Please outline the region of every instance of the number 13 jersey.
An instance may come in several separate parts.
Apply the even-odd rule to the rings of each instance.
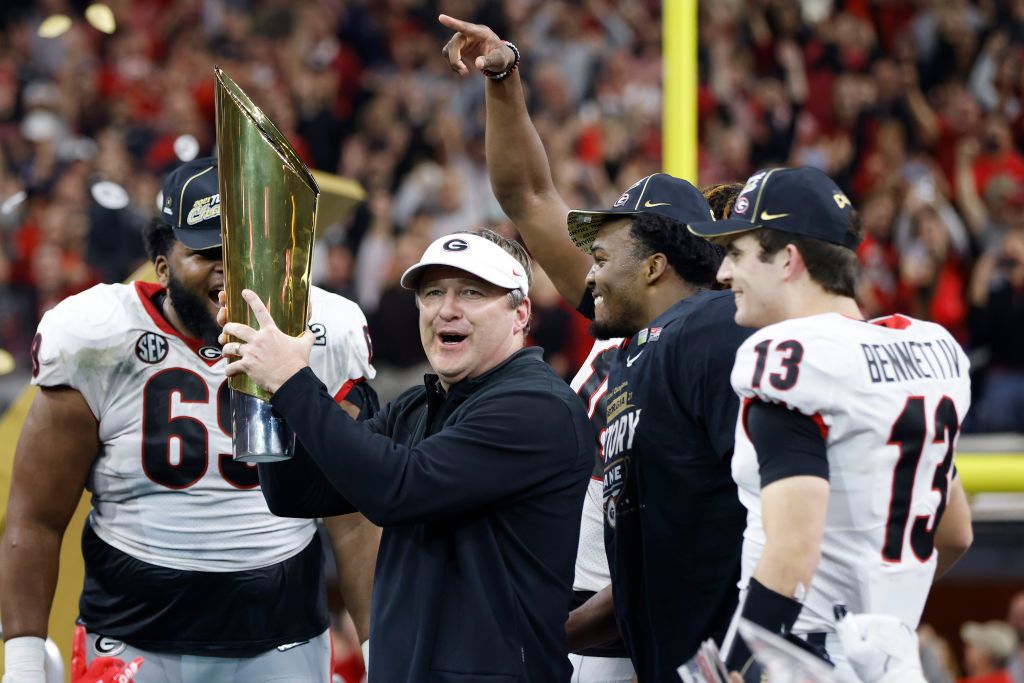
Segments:
[[[890,613],[916,629],[935,572],[934,536],[946,502],[958,432],[970,402],[969,362],[960,345],[939,325],[901,316],[866,322],[831,313],[783,321],[759,330],[740,347],[730,380],[742,403],[737,426],[732,470],[747,517],[742,558],[741,588],[746,586],[766,543],[760,505],[761,482],[757,455],[745,428],[746,409],[754,400],[776,403],[815,419],[825,440],[828,460],[829,500],[820,561],[793,632],[833,631],[832,605],[843,603],[854,612]]]
[[[315,530],[313,521],[272,516],[260,490],[255,466],[234,461],[231,456],[229,393],[220,349],[183,337],[168,324],[153,299],[163,292],[157,284],[137,283],[130,285],[99,285],[62,302],[42,318],[33,345],[33,384],[45,387],[68,386],[80,391],[97,419],[100,450],[86,485],[92,496],[91,527],[109,545],[147,563],[182,570],[214,572],[240,571],[269,566],[295,555],[307,545]],[[374,376],[363,314],[353,302],[315,288],[310,291],[316,318],[309,328],[317,337],[309,360],[313,369],[339,401],[354,383]]]

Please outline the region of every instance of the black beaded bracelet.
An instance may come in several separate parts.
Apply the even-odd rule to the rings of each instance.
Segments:
[[[503,43],[509,47],[514,52],[514,60],[511,66],[500,72],[496,72],[482,69],[482,73],[488,78],[495,81],[501,81],[508,77],[519,66],[521,59],[521,54],[517,47],[510,41],[504,40]]]

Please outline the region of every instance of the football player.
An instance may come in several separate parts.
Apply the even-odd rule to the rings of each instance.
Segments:
[[[86,569],[79,616],[87,631],[88,657],[145,658],[136,681],[329,681],[330,650],[321,545],[314,521],[272,516],[259,489],[256,466],[231,459],[229,396],[215,317],[224,284],[216,159],[204,158],[183,165],[166,177],[161,215],[148,226],[143,237],[159,283],[98,285],[61,303],[42,318],[32,346],[32,384],[39,387],[17,446],[0,571],[0,604],[7,650],[27,665],[41,657],[58,570],[60,543],[84,488],[92,493],[92,508],[81,539]],[[373,413],[377,398],[363,381],[374,377],[365,318],[355,303],[312,287],[313,369],[350,415]],[[365,637],[372,569],[380,531],[356,514],[332,522],[346,540],[338,565],[345,601]],[[19,673],[9,659],[5,683],[43,681],[39,676]]]
[[[576,247],[565,228],[569,207],[555,189],[542,143],[530,120],[516,66],[520,54],[486,27],[441,15],[440,23],[457,32],[444,49],[451,69],[465,76],[471,63],[491,80],[486,84],[486,136],[488,168],[497,199],[565,299],[593,320],[594,299],[586,281],[594,263],[589,255]],[[598,339],[571,385],[586,404],[595,433],[596,468],[583,506],[574,586],[575,604],[566,626],[574,670],[573,683],[632,681],[635,672],[616,622],[608,555],[605,551],[605,495],[618,481],[605,477],[608,376],[624,342],[623,338]],[[652,671],[661,651],[663,677],[674,669],[674,658],[665,654],[677,650],[695,649],[701,639],[723,633],[736,598],[729,579],[738,573],[739,538],[742,515],[733,491],[729,504],[733,507],[732,548],[728,561],[715,565],[713,580],[700,587],[701,599],[714,604],[716,595],[722,599],[721,624],[686,597],[696,583],[681,587],[679,565],[688,563],[685,554],[675,552],[674,524],[649,515],[661,525],[657,533],[647,528],[649,560],[640,553],[621,552],[634,576],[617,584],[615,599],[632,616],[632,636],[640,663]],[[649,182],[669,198],[630,205],[641,213],[659,214],[673,201],[683,205],[700,197],[684,196],[683,182],[658,173]],[[700,215],[707,216],[709,203],[716,216],[727,215],[740,184],[725,184],[706,189]],[[651,477],[660,481],[647,489],[646,505],[660,510],[682,494],[671,476]],[[716,463],[727,490],[732,488],[727,468]],[[689,620],[674,607],[687,602]],[[676,505],[681,517],[692,527],[683,506]],[[633,200],[652,199],[641,191],[633,193]],[[724,523],[713,535],[728,538]],[[640,648],[657,638],[664,644]],[[671,420],[683,424],[686,420],[675,413]],[[618,534],[609,524],[608,535],[614,540]],[[666,393],[662,405],[675,405]],[[647,245],[635,245],[636,254],[645,250]],[[707,280],[713,279],[713,265],[707,271]],[[732,340],[716,338],[722,347]],[[687,622],[683,636],[676,629]],[[732,329],[731,313],[724,321]],[[660,498],[656,486],[668,494]],[[652,604],[641,606],[648,595]]]
[[[737,324],[761,328],[739,348],[730,381],[742,402],[736,433],[732,470],[746,514],[739,614],[768,629],[795,637],[836,664],[838,674],[852,674],[835,633],[832,606],[842,603],[857,613],[889,614],[915,630],[931,585],[968,547],[972,538],[968,503],[952,462],[958,434],[970,401],[969,361],[958,343],[939,325],[899,315],[865,322],[854,299],[860,224],[850,200],[827,175],[812,167],[762,170],[749,178],[728,220],[691,223],[691,231],[724,244],[727,252],[717,277],[735,292]],[[726,642],[729,667],[742,672],[751,660],[742,642]]]

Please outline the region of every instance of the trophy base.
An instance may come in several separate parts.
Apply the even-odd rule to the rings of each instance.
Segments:
[[[274,415],[270,403],[241,392],[230,390],[230,400],[233,440],[232,452],[234,460],[251,463],[266,463],[283,461],[291,458],[294,452],[295,437],[293,432],[282,419]]]

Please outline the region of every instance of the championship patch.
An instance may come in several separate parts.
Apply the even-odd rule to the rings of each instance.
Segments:
[[[150,364],[155,364],[161,362],[167,355],[169,348],[168,340],[161,335],[151,332],[147,332],[140,336],[136,342],[134,348],[136,357],[142,362]]]
[[[198,200],[194,203],[186,218],[187,225],[195,225],[220,216],[220,198],[218,193]]]
[[[95,640],[93,649],[98,656],[109,657],[114,657],[125,651],[127,647],[126,643],[120,640],[105,636],[100,636]]]

